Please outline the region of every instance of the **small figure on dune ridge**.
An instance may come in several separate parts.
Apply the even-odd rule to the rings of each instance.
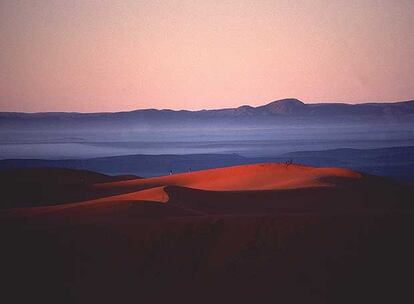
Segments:
[[[285,163],[287,169],[288,167],[288,166],[293,164],[293,160],[289,159],[291,160],[287,160]]]

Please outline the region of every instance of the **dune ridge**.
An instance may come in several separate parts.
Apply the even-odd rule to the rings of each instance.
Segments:
[[[405,204],[407,200],[402,200],[397,188],[387,180],[379,179],[346,169],[334,168],[318,168],[295,164],[289,165],[278,163],[261,163],[263,164],[245,165],[212,169],[144,179],[143,178],[94,183],[92,187],[94,192],[108,194],[104,197],[71,203],[9,210],[8,214],[12,214],[16,217],[27,217],[70,218],[75,220],[92,221],[117,217],[132,220],[135,216],[137,220],[146,218],[144,210],[150,205],[161,212],[163,217],[168,217],[169,211],[171,217],[223,214],[261,214],[287,212],[306,212],[339,211],[372,208],[395,208]],[[136,213],[141,207],[142,211]]]
[[[126,188],[141,185],[162,185],[188,187],[203,190],[225,191],[258,190],[269,190],[327,186],[333,185],[327,181],[330,177],[355,179],[362,178],[361,174],[350,170],[337,168],[318,168],[295,164],[289,165],[277,163],[263,163],[261,164],[243,165],[212,169],[166,176],[143,179],[134,179],[130,180],[95,184],[96,188]]]

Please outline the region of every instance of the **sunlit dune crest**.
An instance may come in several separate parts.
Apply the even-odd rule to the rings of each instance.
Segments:
[[[291,165],[275,163],[267,163],[263,164],[245,165],[222,168],[206,170],[196,172],[144,179],[139,179],[109,183],[95,184],[99,188],[112,188],[151,185],[177,186],[193,188],[202,190],[225,191],[266,190],[288,189],[310,187],[319,187],[332,185],[328,178],[360,178],[361,174],[349,170],[336,168],[317,168],[293,164]]]
[[[330,192],[322,189],[338,189],[350,182],[357,182],[364,177],[359,173],[344,169],[334,168],[317,168],[293,164],[271,163],[262,164],[244,165],[206,170],[152,178],[99,183],[94,184],[95,192],[110,193],[104,197],[79,202],[29,208],[16,209],[8,212],[18,216],[29,216],[46,215],[56,218],[68,216],[79,219],[94,220],[102,216],[112,217],[121,216],[128,218],[133,218],[140,204],[156,204],[152,207],[160,208],[159,204],[168,206],[169,210],[165,209],[163,215],[167,215],[171,211],[173,215],[177,215],[177,210],[192,214],[204,214],[222,212],[238,212],[242,209],[246,212],[265,212],[283,204],[284,208],[290,204],[296,205],[304,200],[318,207],[319,202],[313,204],[311,195],[300,192],[315,189],[316,193],[325,195],[321,201],[329,200],[324,193],[330,196]],[[280,191],[287,191],[289,198],[280,198]],[[145,213],[141,212],[138,218],[146,218]],[[220,204],[226,205],[223,210]],[[131,207],[136,203],[138,207]]]

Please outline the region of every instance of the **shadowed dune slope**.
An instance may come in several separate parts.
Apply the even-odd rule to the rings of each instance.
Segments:
[[[105,191],[101,190],[97,191],[91,186],[96,183],[109,182],[132,179],[137,179],[137,176],[131,175],[110,176],[86,170],[80,170],[61,168],[30,168],[26,169],[12,169],[0,171],[1,199],[0,209],[22,207],[27,207],[58,204],[81,201],[106,196],[114,193],[110,190]]]

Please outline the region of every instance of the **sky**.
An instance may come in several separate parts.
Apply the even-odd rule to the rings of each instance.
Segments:
[[[146,1],[132,0],[117,1],[79,0],[0,0],[0,111],[38,112],[43,111],[74,111],[83,112],[124,111],[143,108],[202,109],[232,107],[248,104],[254,106],[289,97],[298,98],[305,102],[348,102],[397,101],[414,99],[414,0],[272,0],[217,0]]]

